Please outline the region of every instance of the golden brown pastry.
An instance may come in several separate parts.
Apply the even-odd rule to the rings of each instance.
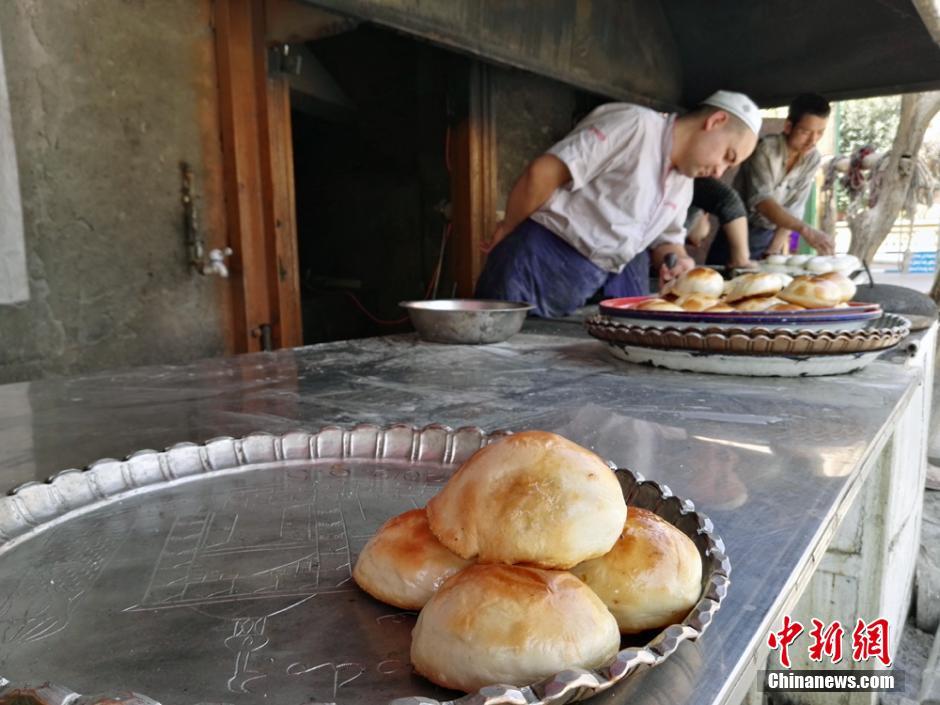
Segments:
[[[725,296],[725,301],[732,304],[737,301],[747,298],[772,296],[778,293],[782,287],[782,282],[778,275],[770,272],[741,274],[733,279]]]
[[[720,303],[718,298],[695,293],[682,296],[676,300],[676,305],[680,306],[683,310],[688,311],[699,312],[704,311]]]
[[[790,303],[813,309],[818,308],[830,308],[841,302],[842,292],[839,286],[834,282],[817,277],[807,279],[797,278],[779,294],[779,297]]]
[[[835,283],[839,288],[841,301],[846,302],[852,300],[856,293],[857,287],[850,279],[840,272],[831,272],[819,275],[816,279],[824,279]]]
[[[773,307],[786,303],[775,296],[761,296],[737,301],[734,306],[737,311],[746,312],[756,312],[767,311]]]
[[[526,563],[540,567],[566,569],[582,561],[603,555],[611,548],[619,535],[626,516],[626,506],[618,479],[606,463],[594,453],[556,434],[537,431],[528,431],[508,436],[479,450],[463,464],[427,506],[430,528],[443,545],[465,559],[475,559],[484,563]]]
[[[662,294],[672,294],[678,297],[694,294],[700,294],[718,299],[722,294],[724,283],[722,276],[716,271],[710,268],[699,266],[687,271],[675,278],[665,283],[662,289]]]
[[[446,579],[468,566],[471,562],[461,558],[447,549],[438,541],[430,530],[425,509],[421,508],[406,512],[387,521],[367,543],[358,557],[352,576],[360,587],[378,600],[408,610],[419,610]]]
[[[619,649],[620,637],[616,620],[593,591],[571,573],[493,564],[471,566],[446,581],[421,611],[412,635],[411,660],[417,672],[440,686],[471,692],[493,683],[524,686],[569,668],[598,668],[610,662]]]
[[[645,301],[633,307],[637,310],[656,311],[684,311],[681,307],[664,299],[655,298]]]
[[[710,313],[727,313],[734,312],[737,310],[729,304],[722,302],[720,302],[715,305],[705,310],[705,312]]]
[[[652,512],[631,505],[622,534],[612,550],[602,557],[581,564],[572,569],[572,573],[593,589],[616,618],[620,630],[624,633],[635,633],[681,622],[697,602],[701,594],[702,564],[700,555],[692,540],[676,528]]]
[[[767,309],[768,311],[777,312],[790,312],[801,311],[806,310],[805,307],[794,304],[784,303],[786,302],[782,302]]]

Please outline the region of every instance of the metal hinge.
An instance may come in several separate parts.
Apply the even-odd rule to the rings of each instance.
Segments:
[[[285,43],[272,46],[268,48],[268,71],[270,75],[283,74],[296,75],[300,75],[302,68],[302,57],[298,52],[294,51],[291,45]]]

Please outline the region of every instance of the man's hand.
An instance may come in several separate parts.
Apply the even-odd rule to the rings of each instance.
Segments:
[[[727,269],[759,269],[759,263],[753,260],[747,258],[741,259],[731,258],[727,263]]]
[[[833,237],[823,231],[813,228],[809,226],[805,226],[800,233],[807,243],[823,255],[830,255],[834,254],[834,241]]]
[[[661,264],[659,272],[659,282],[661,290],[665,282],[669,281],[676,278],[685,272],[690,270],[695,267],[695,261],[690,257],[686,255],[677,255],[675,265],[671,268],[664,262]]]
[[[480,249],[483,253],[487,254],[503,239],[511,232],[507,225],[505,220],[501,220],[497,223],[489,242],[490,243],[481,243]]]

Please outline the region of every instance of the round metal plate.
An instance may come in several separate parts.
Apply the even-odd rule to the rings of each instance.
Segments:
[[[388,517],[425,504],[466,457],[506,432],[487,434],[476,428],[359,425],[353,428],[217,439],[203,445],[181,444],[162,452],[142,451],[123,461],[103,460],[85,469],[64,471],[45,483],[28,483],[0,500],[0,677],[0,699],[30,693],[39,703],[72,703],[76,693],[96,694],[81,703],[137,702],[299,705],[312,702],[429,704],[454,701],[469,705],[523,698],[526,703],[564,703],[610,687],[640,666],[661,663],[683,640],[697,638],[710,623],[727,589],[730,565],[708,519],[667,489],[624,470],[617,471],[627,502],[657,512],[693,539],[704,562],[703,596],[684,622],[624,647],[611,665],[599,671],[566,671],[523,689],[491,686],[472,696],[443,690],[413,673],[409,661],[411,631],[416,615],[380,603],[359,590],[350,577],[360,547]]]

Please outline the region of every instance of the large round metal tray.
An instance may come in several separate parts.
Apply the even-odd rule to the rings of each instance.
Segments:
[[[773,355],[753,356],[704,353],[677,349],[671,350],[634,346],[622,343],[608,342],[609,350],[614,357],[631,363],[677,371],[752,377],[803,377],[845,374],[858,371],[875,361],[882,351],[824,355]]]
[[[643,666],[659,665],[686,639],[696,639],[709,625],[728,589],[730,565],[708,519],[664,487],[625,470],[616,470],[627,502],[656,512],[692,538],[704,562],[703,594],[684,622],[624,646],[610,665],[598,671],[569,670],[522,689],[495,685],[469,695],[441,689],[413,673],[409,663],[410,635],[416,616],[372,600],[350,580],[358,550],[386,518],[426,503],[459,465],[475,451],[506,433],[466,428],[361,425],[351,428],[327,427],[318,431],[215,439],[202,445],[182,443],[163,452],[141,451],[123,461],[104,459],[83,470],[64,470],[45,483],[28,483],[0,500],[0,676],[0,702],[72,703],[83,692],[82,705],[113,703],[210,703],[293,705],[320,702],[414,705],[508,703],[565,703],[605,690]]]

